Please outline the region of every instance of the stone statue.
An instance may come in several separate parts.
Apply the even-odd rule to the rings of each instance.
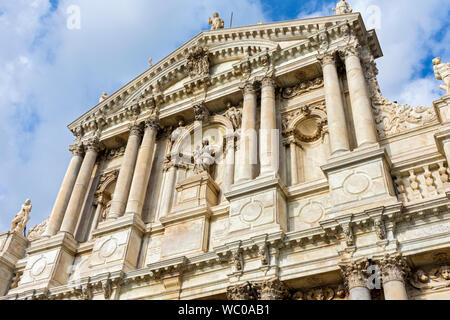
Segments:
[[[149,60],[149,66],[152,67],[153,66],[152,59],[151,57]]]
[[[438,57],[433,60],[433,68],[435,76],[437,80],[442,80],[445,84],[440,86],[441,89],[446,91],[447,94],[450,94],[450,63],[443,63],[441,59],[441,58]]]
[[[171,150],[174,144],[181,136],[185,130],[184,126],[185,124],[184,119],[180,117],[176,120],[178,120],[178,126],[172,133],[170,137],[170,142],[169,140],[170,146],[169,150]]]
[[[27,223],[30,219],[29,214],[32,208],[31,201],[30,199],[27,199],[23,205],[22,205],[21,209],[15,216],[12,222],[11,228],[10,232],[15,232],[22,233],[25,228]]]
[[[218,13],[216,12],[214,12],[212,20],[210,17],[208,23],[210,25],[212,25],[210,30],[214,30],[223,29],[224,27],[224,23],[223,19],[220,18]]]
[[[337,15],[346,14],[348,13],[352,13],[353,11],[348,3],[344,0],[341,0],[337,3],[336,8],[332,9],[332,10],[336,12]]]
[[[100,98],[99,99],[99,103],[100,103],[107,99],[108,95],[106,92],[103,92]]]
[[[231,122],[235,130],[241,127],[242,114],[241,113],[241,104],[237,105],[239,106],[234,106],[230,103],[232,102],[227,102],[227,109],[225,113],[225,117],[227,117]]]
[[[205,172],[209,172],[210,166],[214,164],[215,160],[215,152],[213,147],[209,145],[209,140],[205,138],[202,142],[202,147],[198,146],[197,147],[193,154],[194,164],[194,173],[199,174]]]

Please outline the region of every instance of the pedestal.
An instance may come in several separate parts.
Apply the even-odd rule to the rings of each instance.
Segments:
[[[16,232],[11,233],[8,232],[0,234],[0,296],[6,294],[13,276],[15,269],[15,265],[18,260],[23,257],[26,247],[28,244],[28,240],[20,234]]]

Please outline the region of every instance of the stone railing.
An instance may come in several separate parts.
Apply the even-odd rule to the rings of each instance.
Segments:
[[[392,172],[397,189],[399,200],[405,203],[416,202],[431,198],[438,197],[450,189],[449,177],[450,171],[446,162],[442,160],[431,164],[427,164],[415,167],[407,168]]]

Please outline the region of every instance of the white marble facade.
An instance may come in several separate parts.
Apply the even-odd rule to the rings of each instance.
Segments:
[[[359,13],[353,13],[346,1],[340,1],[335,14],[331,16],[226,29],[215,14],[211,30],[202,32],[118,91],[108,96],[104,94],[97,105],[68,126],[76,138],[70,150],[73,154],[49,219],[36,227],[27,239],[15,230],[0,234],[0,299],[299,299],[310,300],[381,299],[450,299],[450,261],[449,164],[450,158],[450,96],[446,95],[426,107],[413,107],[392,102],[383,97],[378,86],[375,60],[383,55],[375,31],[366,29]],[[380,286],[373,288],[368,283],[373,268],[379,271]],[[249,290],[247,282],[252,282],[254,290]]]

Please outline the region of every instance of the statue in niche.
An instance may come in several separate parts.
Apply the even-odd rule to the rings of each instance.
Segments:
[[[227,117],[232,123],[233,127],[235,130],[241,127],[242,115],[241,108],[242,110],[242,102],[237,106],[233,106],[231,102],[227,102],[227,109],[225,113],[225,117]]]
[[[104,91],[99,99],[99,103],[100,103],[107,99],[108,98],[108,94],[105,92]]]
[[[169,143],[170,145],[169,150],[171,150],[174,144],[181,136],[185,130],[185,123],[183,118],[181,117],[179,117],[177,118],[178,122],[178,126],[172,133],[170,137]]]
[[[28,221],[30,220],[30,216],[29,215],[32,208],[31,202],[30,198],[29,200],[28,198],[22,206],[21,209],[15,216],[12,222],[11,228],[10,232],[15,232],[22,233],[24,230]]]
[[[433,59],[433,68],[435,76],[437,80],[441,80],[445,83],[444,84],[439,87],[446,92],[448,94],[450,94],[450,63],[443,63],[441,59],[442,58],[436,57],[438,58]]]
[[[224,27],[224,23],[223,19],[220,18],[218,13],[216,12],[214,12],[212,20],[210,17],[208,23],[210,26],[211,24],[211,30],[216,30],[223,29]]]
[[[344,0],[340,0],[336,5],[336,8],[332,9],[338,15],[352,13],[353,11],[348,3]]]
[[[194,166],[194,174],[200,174],[204,172],[210,173],[209,172],[210,167],[215,163],[215,152],[213,147],[209,143],[209,139],[204,139],[202,142],[202,146],[197,146],[197,147],[193,154]]]

